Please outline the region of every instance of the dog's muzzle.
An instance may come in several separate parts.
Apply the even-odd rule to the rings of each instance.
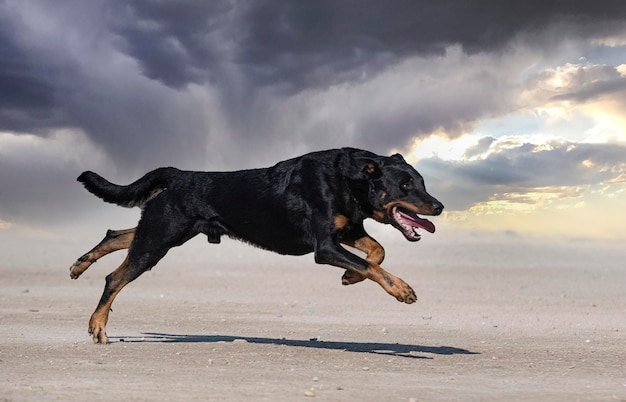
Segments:
[[[417,230],[423,229],[430,233],[435,233],[435,225],[427,219],[423,219],[413,212],[400,206],[396,205],[391,208],[392,225],[399,229],[409,241],[418,241],[421,237]]]

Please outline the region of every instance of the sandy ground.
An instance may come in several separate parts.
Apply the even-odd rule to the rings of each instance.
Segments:
[[[62,264],[50,263],[0,268],[0,401],[214,400],[218,401],[407,401],[474,400],[626,401],[626,283],[625,252],[584,251],[578,246],[539,249],[491,247],[488,253],[478,252],[472,244],[400,244],[382,265],[414,286],[420,300],[414,305],[401,305],[371,282],[345,287],[340,285],[341,270],[315,265],[311,256],[298,258],[277,256],[242,245],[227,245],[223,252],[200,241],[171,253],[158,267],[127,287],[116,300],[108,327],[110,345],[94,345],[86,332],[87,323],[101,293],[105,276],[121,261],[122,254],[105,257],[76,281],[70,281],[67,266],[99,239],[68,247],[74,256]],[[43,262],[51,255],[36,256]]]

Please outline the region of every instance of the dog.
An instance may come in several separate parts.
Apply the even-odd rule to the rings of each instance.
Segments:
[[[346,270],[341,279],[344,286],[368,279],[374,281],[399,301],[410,304],[417,300],[415,293],[407,283],[381,268],[385,253],[383,247],[364,231],[363,221],[368,217],[384,224],[390,224],[401,232],[408,241],[420,240],[419,230],[435,233],[435,225],[417,214],[439,216],[445,206],[426,191],[422,176],[398,154],[386,157],[352,147],[315,152],[281,162],[269,168],[224,172],[183,171],[172,167],[159,168],[148,173],[130,185],[115,185],[93,172],[85,171],[77,179],[86,189],[106,202],[126,207],[141,207],[142,213],[137,227],[124,230],[108,230],[103,240],[69,267],[71,279],[76,279],[93,263],[106,254],[128,248],[128,254],[120,266],[106,277],[106,284],[98,306],[90,318],[88,330],[96,344],[108,344],[106,326],[113,301],[122,288],[156,265],[172,247],[179,246],[199,234],[206,235],[209,243],[219,243],[222,235],[285,255],[302,255],[314,252],[315,263],[333,265]],[[365,259],[353,254],[341,245],[347,245],[365,253]]]

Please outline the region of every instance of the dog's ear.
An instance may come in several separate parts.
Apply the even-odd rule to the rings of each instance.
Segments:
[[[406,162],[402,155],[398,153],[395,154],[390,157],[394,159],[397,161],[402,163],[406,163]]]
[[[381,169],[379,163],[375,159],[362,157],[357,157],[359,158],[354,158],[350,171],[349,175],[351,179],[356,180],[368,180],[375,179],[379,178],[382,174]]]

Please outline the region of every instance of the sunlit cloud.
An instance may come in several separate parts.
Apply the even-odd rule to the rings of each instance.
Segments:
[[[415,164],[425,177],[433,179],[429,187],[449,208],[444,218],[449,222],[469,229],[492,230],[513,230],[540,234],[544,231],[571,236],[595,235],[603,237],[608,234],[619,235],[620,231],[615,223],[615,208],[603,208],[609,198],[618,202],[626,202],[626,143],[577,142],[560,137],[540,134],[495,137],[478,137],[469,135],[446,142],[443,137],[418,141],[419,150],[411,155],[420,155]],[[568,214],[572,220],[588,220],[590,224],[582,225],[555,223],[558,219],[567,219]]]
[[[478,203],[469,208],[468,212],[477,216],[502,213],[531,213],[540,208],[547,208],[555,204],[557,208],[563,208],[565,199],[579,199],[578,203],[574,204],[575,207],[580,207],[585,204],[580,200],[588,189],[588,186],[569,186],[565,187],[539,187],[516,192],[510,192],[496,193],[492,196],[487,201]],[[567,207],[572,207],[571,200],[567,200]]]
[[[626,77],[624,65],[613,66],[604,64],[594,64],[582,58],[578,63],[569,63],[544,70],[528,78],[520,95],[520,105],[529,110],[535,115],[544,118],[544,127],[555,132],[561,132],[570,139],[574,138],[583,142],[597,142],[626,141],[626,118]],[[576,121],[578,129],[573,131],[571,121]]]

